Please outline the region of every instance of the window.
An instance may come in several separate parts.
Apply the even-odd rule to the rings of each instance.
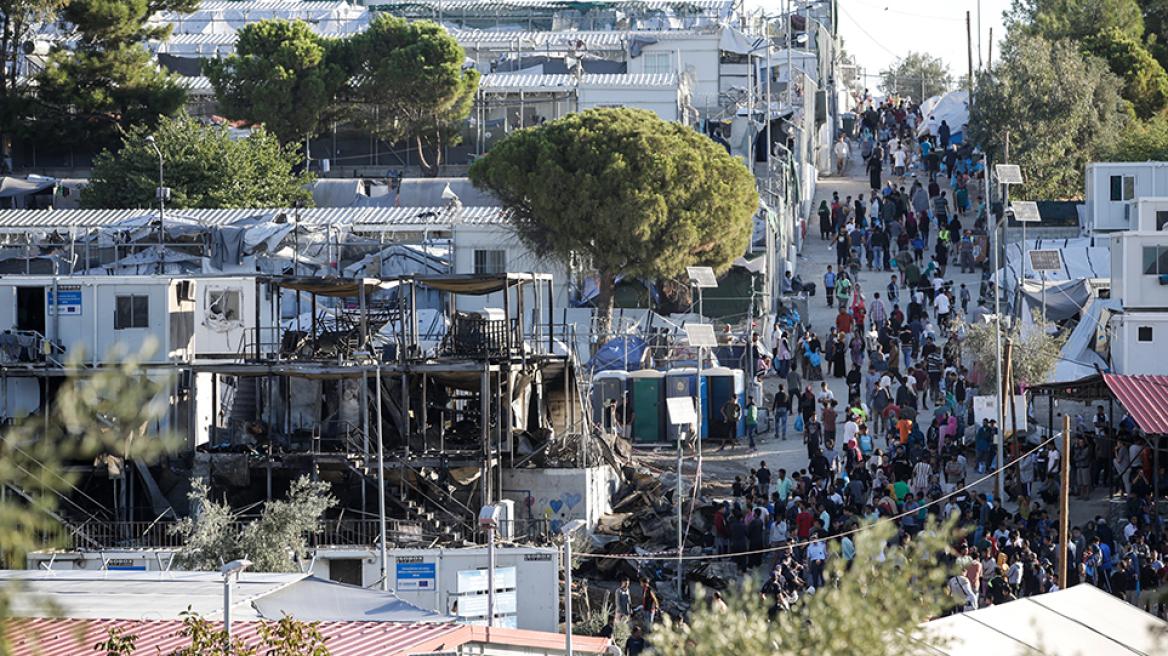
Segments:
[[[115,330],[142,328],[149,328],[149,297],[145,295],[116,296]]]
[[[210,318],[228,321],[237,321],[241,319],[241,291],[237,289],[207,289],[207,311]]]
[[[1153,342],[1153,326],[1139,326],[1137,338],[1139,342]]]
[[[668,74],[672,72],[672,68],[670,58],[670,53],[644,53],[644,74]]]
[[[1110,176],[1110,201],[1127,201],[1135,198],[1135,176]]]
[[[501,250],[476,250],[474,254],[474,274],[500,274],[506,272],[506,262],[505,251]]]
[[[1145,246],[1143,249],[1143,267],[1144,275],[1161,275],[1168,274],[1168,246]]]
[[[1159,231],[1164,230],[1165,226],[1168,225],[1168,211],[1156,211],[1156,230]]]

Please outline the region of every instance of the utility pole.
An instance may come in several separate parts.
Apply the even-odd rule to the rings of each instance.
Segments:
[[[966,14],[968,52],[968,68],[969,72],[967,80],[967,89],[972,95],[973,85],[973,56],[971,22],[971,14],[968,10]]]
[[[1013,346],[1011,338],[1005,337],[1005,363],[1006,369],[1004,397],[1005,402],[1009,404],[1011,423],[1012,438],[1015,448],[1018,443],[1018,423],[1016,403],[1014,401],[1014,391],[1012,367]],[[1000,468],[1005,463],[999,463]],[[1010,457],[1016,453],[1011,453]]]
[[[1067,571],[1069,527],[1070,449],[1070,415],[1064,413],[1062,433],[1063,437],[1063,444],[1061,450],[1061,486],[1060,495],[1058,555],[1058,584],[1060,589],[1065,589],[1067,585]]]
[[[987,62],[986,66],[987,70],[992,70],[992,59],[993,37],[993,31],[992,26],[989,30],[989,35],[987,47]]]

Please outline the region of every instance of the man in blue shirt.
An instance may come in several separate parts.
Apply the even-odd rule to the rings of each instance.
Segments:
[[[836,276],[833,272],[832,266],[829,265],[823,279],[824,279],[825,292],[828,307],[832,307],[833,303],[836,282]]]

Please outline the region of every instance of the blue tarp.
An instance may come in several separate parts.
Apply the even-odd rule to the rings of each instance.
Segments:
[[[641,369],[647,350],[647,341],[637,336],[628,335],[615,338],[603,345],[587,364],[593,373],[610,370],[635,371]]]

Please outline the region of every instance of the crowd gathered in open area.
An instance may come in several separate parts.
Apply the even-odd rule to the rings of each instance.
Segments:
[[[730,559],[743,577],[764,581],[761,591],[772,614],[790,610],[799,598],[831,584],[829,562],[837,558],[847,564],[835,574],[847,577],[856,556],[855,534],[877,524],[895,524],[890,549],[910,544],[918,534],[953,518],[956,538],[935,563],[950,569],[944,585],[951,603],[945,614],[972,610],[1087,582],[1163,618],[1167,607],[1160,601],[1168,566],[1163,557],[1168,538],[1154,499],[1152,454],[1131,417],[1113,423],[1101,405],[1093,418],[1076,417],[1066,442],[1061,433],[1025,443],[990,416],[975,417],[974,396],[994,393],[994,381],[962,343],[969,327],[992,319],[994,288],[984,242],[986,205],[969,203],[982,167],[961,158],[946,126],[921,115],[915,103],[893,99],[877,106],[865,99],[858,138],[839,137],[834,178],[820,178],[815,225],[807,227],[803,258],[783,282],[784,294],[808,294],[811,317],[776,324],[772,345],[753,333],[748,351],[755,377],[742,404],[735,398],[716,411],[721,436],[708,444],[703,471],[730,488],[720,499],[701,554],[686,559]],[[1094,494],[1122,508],[1121,519],[1072,513],[1082,520],[1060,537],[1058,523],[1064,443],[1070,444],[1071,494],[1083,504]],[[647,580],[639,607],[648,628],[661,607]],[[862,160],[868,186],[846,176]],[[735,434],[740,411],[745,417],[745,435]],[[1067,558],[1066,580],[1059,579],[1059,560]],[[774,428],[763,433],[760,409]],[[919,139],[912,137],[921,122],[929,126]],[[1168,490],[1168,479],[1161,470],[1160,491]],[[993,485],[1003,469],[1004,491]],[[716,608],[724,603],[719,595],[709,600]]]

